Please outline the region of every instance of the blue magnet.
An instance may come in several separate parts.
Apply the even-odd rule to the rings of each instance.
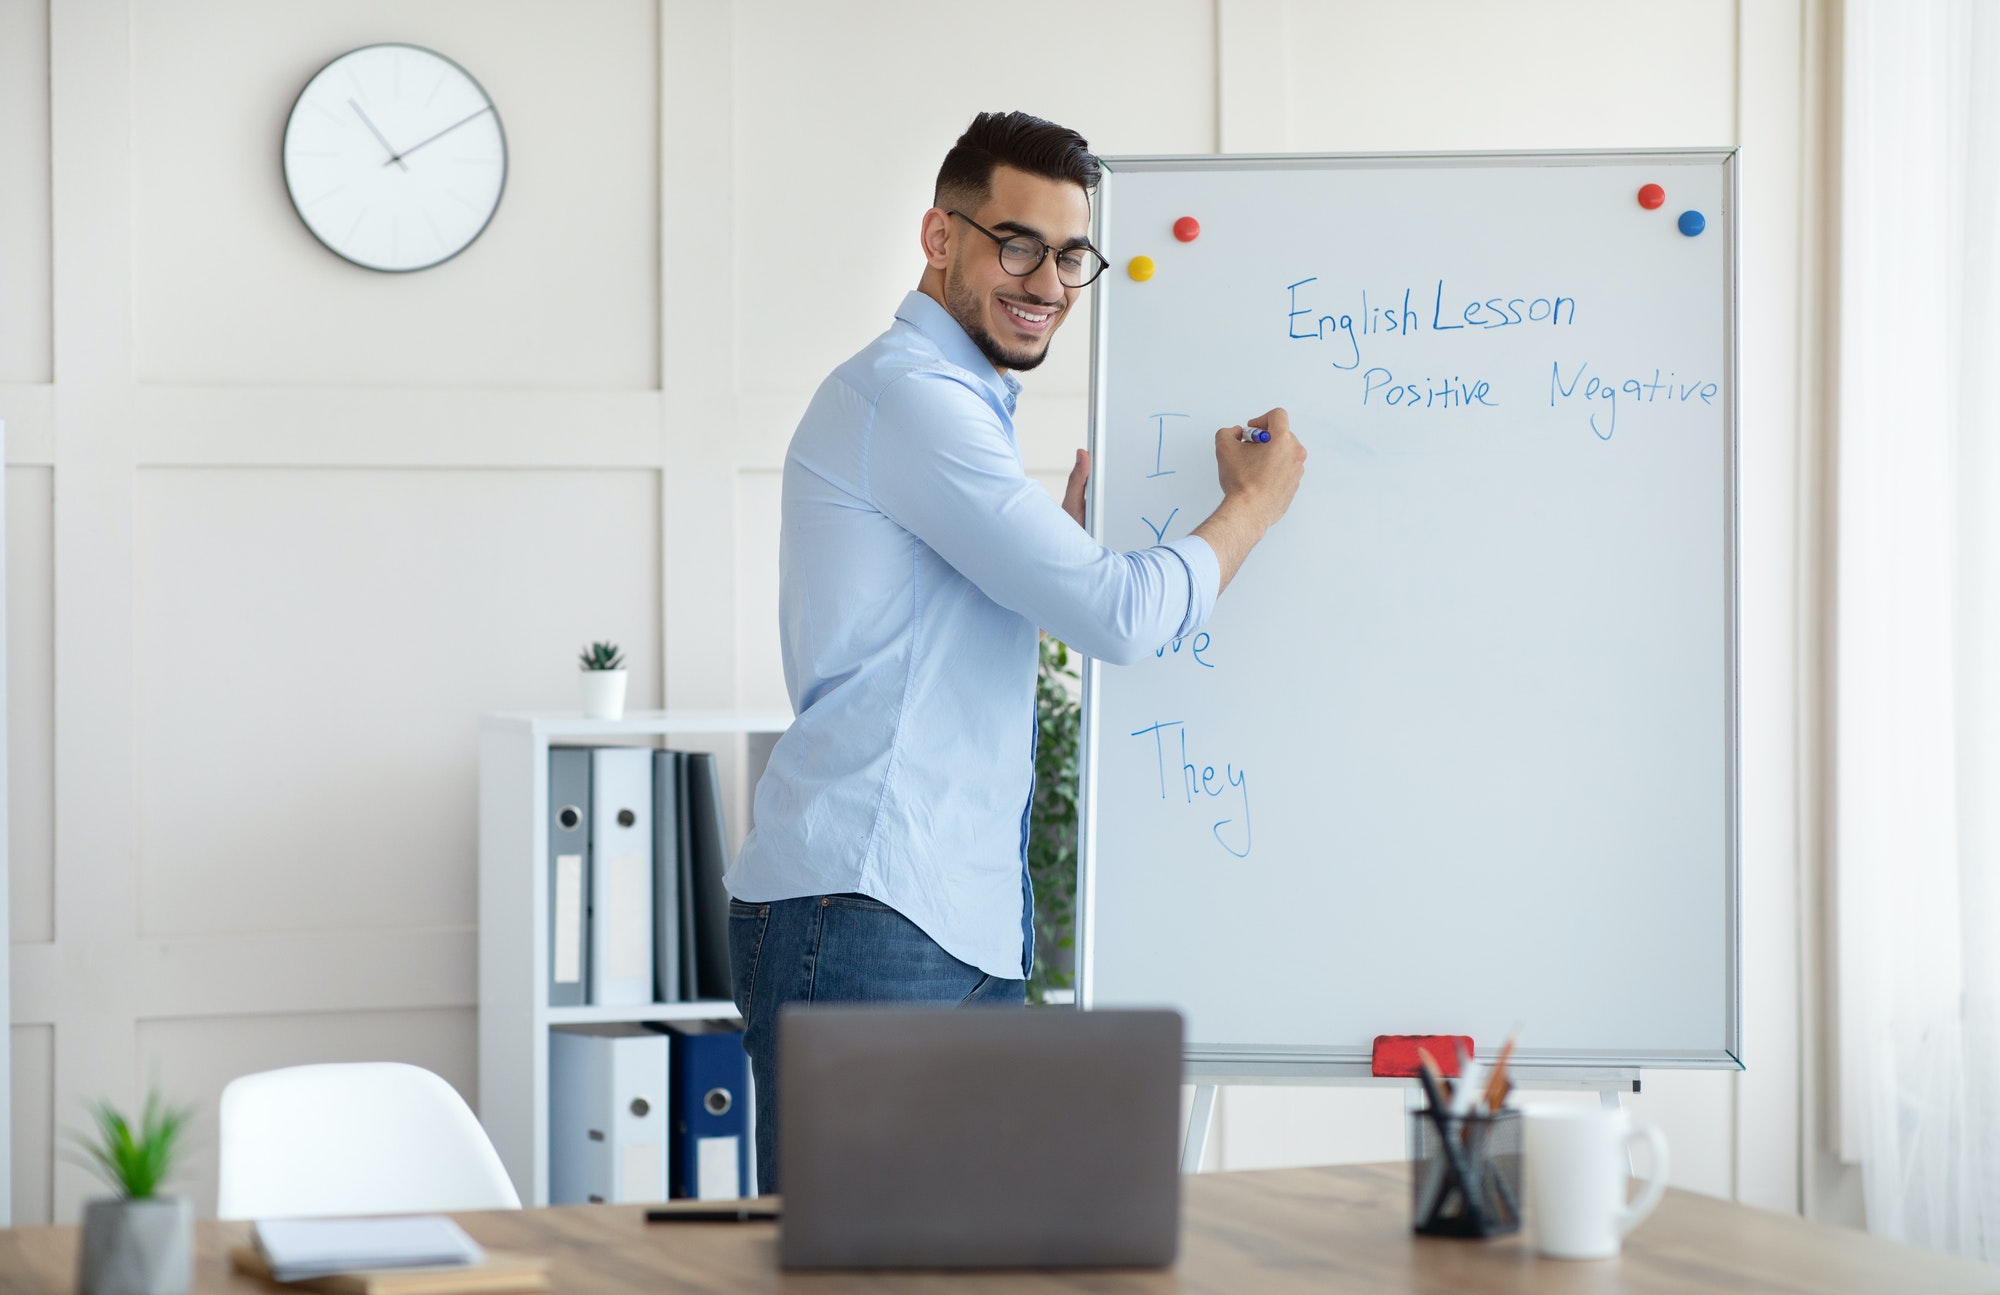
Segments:
[[[1687,210],[1682,213],[1678,219],[1678,229],[1685,236],[1692,237],[1700,235],[1705,229],[1705,217],[1697,210]]]

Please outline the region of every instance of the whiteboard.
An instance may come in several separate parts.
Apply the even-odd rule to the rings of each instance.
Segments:
[[[1189,1060],[1286,1066],[1364,1062],[1378,1033],[1469,1033],[1483,1054],[1519,1027],[1523,1060],[1555,1067],[1735,1067],[1739,1051],[1735,595],[1735,154],[1717,152],[1107,159],[1094,233],[1113,263],[1094,293],[1090,521],[1100,541],[1127,550],[1183,536],[1218,505],[1214,432],[1282,404],[1311,457],[1292,510],[1252,554],[1202,632],[1129,665],[1086,665],[1078,948],[1079,1002],[1086,1007],[1169,1003],[1186,1013]],[[1637,192],[1656,182],[1666,203],[1649,211]],[[1698,236],[1678,228],[1689,209],[1706,220]],[[1141,254],[1155,266],[1143,282],[1126,269]],[[1192,242],[1173,234],[1185,215],[1201,226]]]

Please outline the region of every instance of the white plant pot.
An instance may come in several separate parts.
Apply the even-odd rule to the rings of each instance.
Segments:
[[[82,1295],[184,1295],[191,1286],[193,1243],[193,1207],[189,1198],[169,1196],[140,1199],[102,1197],[87,1202],[79,1254],[78,1289]]]
[[[622,718],[628,673],[624,669],[610,670],[586,670],[581,672],[583,713],[586,718],[617,720]]]

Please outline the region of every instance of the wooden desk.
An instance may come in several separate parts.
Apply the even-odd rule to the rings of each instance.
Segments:
[[[1831,1295],[1845,1293],[2000,1292],[2000,1270],[1673,1189],[1615,1260],[1572,1262],[1536,1259],[1518,1237],[1482,1243],[1416,1237],[1409,1233],[1407,1167],[1394,1164],[1195,1175],[1185,1179],[1183,1246],[1179,1264],[1167,1270],[976,1273],[782,1273],[776,1268],[775,1224],[644,1224],[639,1207],[585,1206],[457,1216],[472,1235],[490,1247],[549,1255],[555,1290],[568,1295],[761,1292],[1011,1295],[1040,1292],[1348,1295],[1363,1292],[1483,1295],[1501,1292],[1686,1295],[1746,1292]],[[74,1289],[76,1228],[0,1231],[0,1291],[57,1295]],[[273,1289],[229,1271],[223,1252],[246,1237],[248,1224],[200,1223],[196,1292],[267,1293]]]

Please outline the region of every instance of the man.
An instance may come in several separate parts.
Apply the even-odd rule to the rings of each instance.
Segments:
[[[927,268],[890,328],[821,385],[794,435],[785,464],[780,563],[781,628],[787,684],[798,718],[777,744],[755,797],[755,827],[726,878],[734,990],[756,1079],[759,1187],[777,1191],[775,1017],[785,1002],[898,1001],[1020,1004],[1032,954],[1032,904],[1025,867],[1025,829],[1032,788],[1038,630],[1097,658],[1124,664],[1199,628],[1250,549],[1289,506],[1307,457],[1280,409],[1250,421],[1272,439],[1246,444],[1235,427],[1216,433],[1223,504],[1186,538],[1128,554],[1102,548],[1081,528],[1089,455],[1080,450],[1060,507],[1022,469],[1012,423],[1019,373],[1035,368],[1105,261],[1087,240],[1098,165],[1077,133],[1021,113],[979,115],[945,158],[919,237]]]

